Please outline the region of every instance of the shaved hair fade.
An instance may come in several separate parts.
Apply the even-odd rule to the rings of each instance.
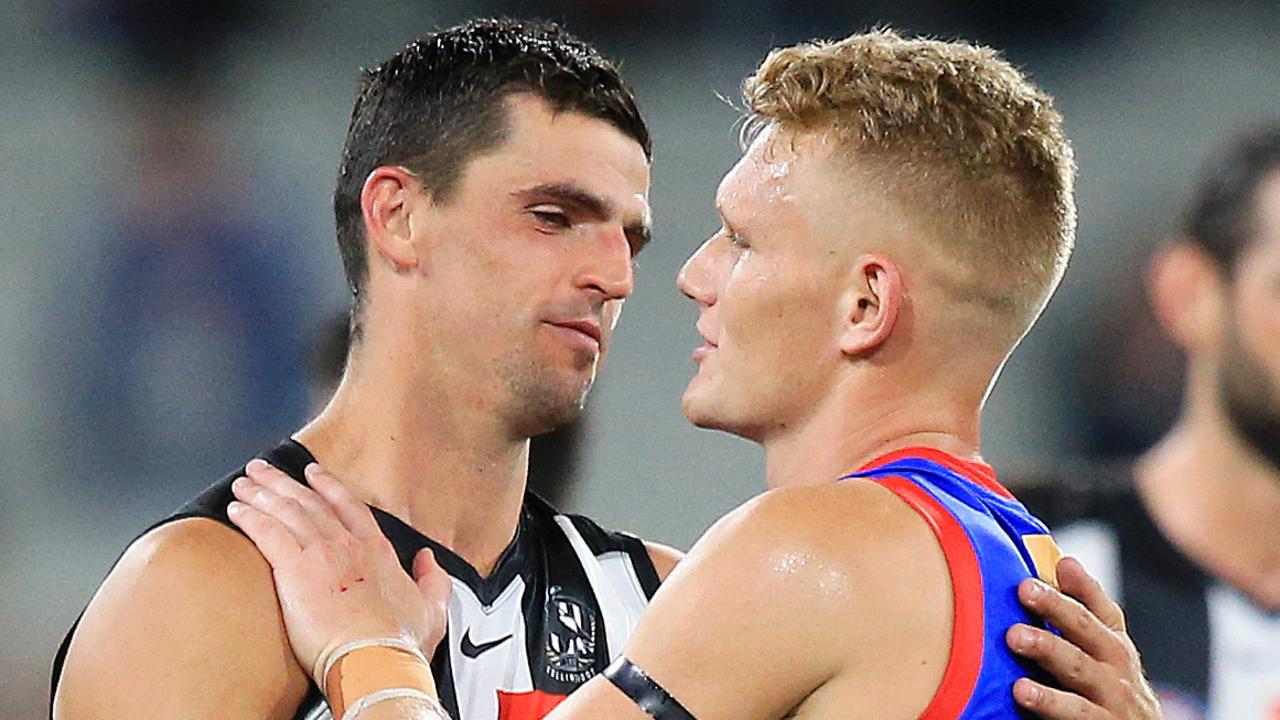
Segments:
[[[974,44],[902,37],[892,30],[881,29],[835,41],[814,41],[772,51],[743,85],[747,116],[744,138],[771,124],[793,132],[826,134],[850,167],[871,177],[931,238],[963,268],[954,289],[994,310],[1017,341],[1037,318],[1060,280],[1075,242],[1074,156],[1051,98],[994,50]]]

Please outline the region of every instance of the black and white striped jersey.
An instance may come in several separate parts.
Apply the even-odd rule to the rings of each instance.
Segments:
[[[1055,539],[1065,553],[1076,556],[1125,610],[1127,628],[1142,657],[1147,676],[1158,693],[1166,720],[1280,720],[1280,614],[1260,607],[1228,583],[1206,573],[1163,535],[1134,486],[1132,465],[1078,467],[1066,477],[1047,478],[1018,493],[1025,503],[1050,523]]]
[[[454,583],[448,610],[448,632],[431,661],[442,703],[455,720],[535,720],[543,717],[570,692],[604,669],[620,652],[660,581],[643,543],[633,536],[605,531],[588,518],[560,513],[532,493],[526,495],[516,536],[486,579],[454,553],[390,514],[374,508],[375,517],[407,569],[418,551],[429,546]],[[242,470],[219,481],[154,527],[186,517],[207,517],[231,526],[225,511],[232,498],[230,483]],[[302,483],[304,467],[315,459],[300,443],[290,440],[261,456]],[[329,720],[333,716],[314,685],[294,716],[296,720]],[[54,660],[52,692],[56,687],[74,625]]]

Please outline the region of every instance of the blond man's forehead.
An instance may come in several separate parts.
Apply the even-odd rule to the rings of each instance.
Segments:
[[[756,212],[782,213],[795,212],[795,206],[801,202],[800,194],[807,188],[812,192],[812,183],[803,182],[809,175],[826,171],[830,148],[826,140],[813,133],[799,133],[787,130],[775,125],[768,125],[756,134],[742,157],[721,181],[716,198],[716,204],[721,213],[730,219],[732,214],[748,206]]]

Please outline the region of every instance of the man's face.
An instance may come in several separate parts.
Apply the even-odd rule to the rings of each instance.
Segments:
[[[435,238],[424,273],[428,279],[419,312],[437,326],[435,347],[424,349],[464,383],[497,378],[496,398],[480,392],[481,402],[496,402],[495,412],[507,414],[517,435],[529,436],[550,430],[576,417],[608,345],[623,302],[633,290],[632,260],[647,240],[650,226],[648,162],[639,144],[606,122],[571,112],[553,114],[544,101],[528,94],[508,98],[510,129],[507,140],[497,149],[471,161],[447,203],[432,205],[428,220]]]
[[[1242,438],[1276,467],[1280,469],[1280,173],[1275,173],[1259,187],[1255,235],[1237,261],[1233,282],[1228,287],[1228,315],[1224,327],[1218,378],[1219,392],[1229,421]]]
[[[693,353],[699,368],[681,400],[685,414],[697,425],[725,430],[761,442],[773,429],[791,426],[822,401],[842,358],[837,339],[843,323],[838,300],[848,278],[846,260],[854,242],[847,236],[866,230],[857,224],[859,213],[840,174],[828,165],[826,147],[816,137],[795,135],[771,129],[762,134],[720,184],[716,199],[723,227],[697,250],[681,271],[676,285],[702,309],[696,326],[705,343]]]

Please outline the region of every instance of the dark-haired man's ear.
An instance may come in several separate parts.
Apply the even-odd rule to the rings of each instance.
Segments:
[[[420,261],[413,237],[411,217],[419,199],[418,182],[411,172],[403,167],[381,166],[373,170],[366,179],[361,192],[361,206],[364,222],[366,239],[370,248],[369,259],[371,264],[381,259],[395,271],[400,272],[417,268]]]
[[[839,339],[841,352],[852,357],[862,356],[883,344],[895,328],[904,298],[904,291],[900,269],[891,259],[877,254],[860,256],[855,262],[851,274],[852,281],[842,297],[840,308],[844,323]]]
[[[1222,275],[1215,261],[1198,244],[1182,239],[1168,242],[1154,254],[1148,267],[1147,287],[1154,313],[1165,331],[1183,350],[1192,351],[1207,349],[1218,342],[1224,301],[1224,285]]]

